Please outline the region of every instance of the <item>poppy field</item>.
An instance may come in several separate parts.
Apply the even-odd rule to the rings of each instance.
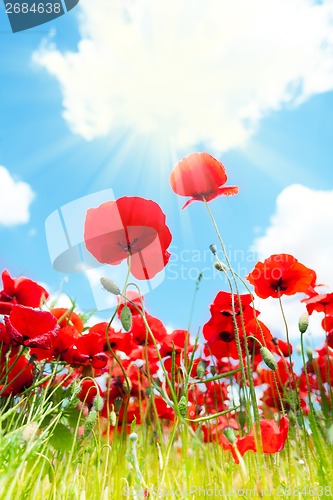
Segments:
[[[191,204],[197,201],[206,212],[216,235],[216,242],[206,242],[215,260],[214,269],[225,276],[226,288],[221,289],[206,308],[206,321],[198,331],[176,329],[170,332],[153,311],[148,311],[140,287],[131,283],[131,275],[137,280],[150,280],[169,265],[172,236],[166,216],[155,200],[126,196],[90,208],[86,214],[84,230],[85,247],[100,264],[115,266],[126,260],[128,271],[124,284],[106,278],[100,280],[105,292],[116,297],[117,307],[111,312],[109,321],[98,322],[80,310],[74,300],[70,308],[61,307],[52,301],[48,290],[30,278],[23,276],[13,277],[10,270],[3,270],[0,294],[0,471],[0,499],[58,499],[185,498],[333,498],[333,294],[317,282],[316,270],[308,267],[295,256],[285,253],[270,255],[255,264],[247,276],[238,274],[226,251],[226,244],[213,216],[221,197],[239,196],[238,187],[228,185],[226,168],[209,153],[191,153],[174,165],[170,175],[170,196],[186,197],[183,209],[191,211]],[[305,308],[298,322],[301,365],[295,365],[295,347],[290,340],[290,328],[284,314],[284,298],[295,295]],[[286,328],[276,338],[260,318],[257,299],[274,298]],[[311,349],[303,340],[312,316],[320,315],[325,341],[319,348]],[[192,299],[204,283],[199,274]]]

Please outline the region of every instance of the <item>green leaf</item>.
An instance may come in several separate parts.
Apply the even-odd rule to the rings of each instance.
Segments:
[[[66,426],[60,423],[55,426],[53,430],[49,440],[50,444],[58,451],[63,452],[69,452],[72,448],[74,436]]]

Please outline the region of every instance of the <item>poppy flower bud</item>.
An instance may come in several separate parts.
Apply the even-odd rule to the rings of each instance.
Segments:
[[[188,405],[186,397],[183,395],[180,399],[178,403],[178,407],[180,415],[183,417],[184,417],[187,415],[187,411]]]
[[[277,363],[272,353],[264,346],[260,348],[260,352],[262,356],[262,358],[265,364],[272,370],[276,370],[277,368]]]
[[[121,312],[120,319],[122,325],[125,331],[130,331],[132,327],[132,314],[130,309],[127,305],[125,306],[124,306]]]
[[[123,385],[123,389],[125,393],[125,394],[129,395],[132,389],[132,383],[131,381],[127,376],[125,381],[124,379]]]
[[[206,363],[204,361],[200,361],[197,366],[197,368],[196,373],[198,378],[203,378],[206,372]]]
[[[129,439],[134,443],[136,443],[138,439],[138,434],[134,432],[133,432],[129,435]]]
[[[74,396],[76,396],[81,392],[82,388],[81,384],[78,382],[74,381],[71,385],[70,388],[71,394]]]
[[[114,410],[113,409],[110,413],[109,417],[110,423],[114,428],[116,426],[116,422],[117,418],[116,414]]]
[[[39,427],[37,423],[35,422],[29,422],[24,428],[22,432],[22,438],[27,442],[33,439],[35,436],[37,432]]]
[[[119,287],[110,279],[103,277],[102,278],[101,276],[100,281],[104,289],[109,292],[115,295],[120,295],[121,292],[120,291]]]
[[[92,408],[88,415],[84,425],[84,437],[87,437],[93,429],[95,425],[97,418],[98,413],[97,412],[95,409],[96,408]]]
[[[223,431],[223,432],[227,439],[232,445],[235,444],[236,439],[234,431],[234,429],[230,427],[226,427]]]
[[[229,268],[226,265],[220,262],[215,262],[214,265],[215,269],[219,271],[225,271]]]
[[[298,326],[299,326],[299,330],[301,334],[305,333],[308,327],[309,323],[309,316],[306,310],[305,312],[303,312],[299,319]]]
[[[245,412],[241,410],[240,412],[239,410],[238,419],[239,423],[242,429],[245,427],[246,421],[246,416]]]
[[[71,400],[68,398],[64,398],[61,404],[61,408],[62,410],[66,410],[70,405]]]
[[[114,408],[117,415],[118,415],[121,409],[123,403],[123,399],[121,397],[117,397],[116,399],[115,397],[114,404]]]
[[[312,361],[313,357],[313,352],[311,348],[309,346],[306,350],[307,358],[308,356],[309,361]]]
[[[96,410],[97,411],[101,411],[104,405],[104,401],[102,397],[98,394],[97,394],[94,399],[93,402],[94,407]]]
[[[217,246],[215,244],[211,244],[209,247],[209,248],[213,254],[214,255],[218,254],[217,253]]]

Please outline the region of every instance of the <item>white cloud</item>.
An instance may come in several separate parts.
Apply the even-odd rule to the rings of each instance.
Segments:
[[[166,2],[151,0],[81,0],[79,23],[81,38],[76,52],[61,52],[55,45],[48,43],[35,54],[35,61],[48,70],[60,83],[63,95],[63,115],[72,130],[88,140],[111,133],[119,127],[134,129],[142,133],[160,133],[177,147],[191,146],[201,141],[220,151],[243,145],[252,133],[261,117],[271,111],[280,109],[285,103],[298,104],[314,94],[333,89],[333,0],[317,3],[307,0],[239,0],[232,2],[225,0],[170,0]]]
[[[273,298],[264,299],[256,298],[256,306],[261,313],[259,319],[270,328],[272,335],[286,340],[286,332],[281,311],[278,300]],[[306,310],[305,304],[299,300],[304,297],[299,294],[295,296],[283,296],[282,301],[284,313],[287,321],[289,337],[292,342],[296,345],[300,343],[300,333],[298,327],[298,322],[300,317]],[[309,326],[305,336],[306,341],[311,345],[313,341],[317,346],[320,341],[324,340],[325,336],[324,332],[321,326],[322,315],[314,312],[309,319]]]
[[[263,260],[273,254],[280,253],[290,253],[303,264],[315,270],[317,274],[317,282],[328,286],[317,289],[324,293],[333,289],[333,261],[332,257],[333,241],[333,190],[327,191],[314,190],[301,185],[291,185],[284,189],[277,198],[275,212],[265,233],[262,237],[256,239],[252,249],[257,252],[259,259]],[[305,310],[304,304],[299,304],[302,296],[298,295],[290,297],[282,297],[290,330],[291,337],[300,338],[297,325],[300,314]],[[283,331],[282,319],[277,299],[269,299],[258,302],[259,308],[262,312],[261,317],[271,328]],[[315,337],[324,338],[320,325],[321,315],[314,313],[311,318],[310,329]]]
[[[295,256],[300,262],[316,271],[318,278],[318,282],[333,288],[333,261],[332,257],[333,241],[333,190],[327,191],[314,190],[301,185],[291,185],[284,189],[277,198],[275,213],[268,228],[263,236],[256,239],[254,243],[254,250],[258,252],[259,258],[264,259],[275,253],[289,253]]]
[[[30,220],[30,215],[29,211],[30,205],[34,198],[34,193],[28,183],[15,179],[5,167],[0,166],[0,226],[4,226],[8,227],[26,223]]]

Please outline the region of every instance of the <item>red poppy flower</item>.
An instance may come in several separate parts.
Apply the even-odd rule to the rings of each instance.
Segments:
[[[297,259],[291,255],[285,254],[275,254],[266,259],[264,262],[258,262],[253,271],[245,278],[255,287],[255,293],[261,298],[265,298],[272,297],[277,298],[281,295],[292,295],[298,292],[306,292],[313,281],[314,271],[299,263]]]
[[[171,242],[172,236],[165,222],[165,216],[158,204],[152,201],[137,197],[124,197],[114,201],[106,202],[96,208],[89,209],[86,216],[84,236],[86,246],[89,252],[101,263],[106,264],[117,265],[131,256],[131,273],[138,279],[151,279],[167,265],[170,255],[167,249]]]
[[[147,331],[145,323],[141,315],[135,315],[132,319],[132,327],[131,332],[133,337],[133,341],[138,345],[144,345],[147,340],[147,344],[154,344],[150,334]],[[167,332],[161,320],[152,316],[146,312],[145,315],[146,320],[157,342],[161,342],[167,336]]]
[[[333,349],[329,345],[325,345],[321,348],[316,350],[318,357],[312,359],[308,364],[307,369],[308,367],[308,372],[317,374],[317,378],[320,378],[322,383],[327,383],[332,384],[333,378]]]
[[[328,315],[333,315],[333,293],[328,293],[324,294],[317,294],[309,298],[301,300],[306,304],[307,312],[311,314],[315,311],[319,312],[323,312]]]
[[[65,353],[73,346],[75,342],[79,337],[79,333],[74,326],[67,325],[62,328],[57,332],[57,336],[55,338],[51,349],[43,349],[31,348],[31,354],[37,356],[37,360],[41,360],[45,359],[49,360],[54,359],[59,357],[61,361],[66,361],[65,357],[66,357]]]
[[[220,314],[224,316],[232,316],[234,306],[234,311],[236,315],[240,315],[241,309],[242,308],[243,314],[250,311],[245,309],[252,303],[253,299],[252,294],[241,294],[238,298],[238,295],[223,291],[219,291],[210,307],[210,311],[212,315],[216,314]],[[251,309],[252,314],[251,315],[253,318],[253,309]],[[240,302],[242,307],[240,309]],[[234,304],[231,303],[234,302]]]
[[[87,334],[83,335],[77,339],[72,347],[64,354],[64,358],[68,363],[73,364],[87,365],[91,364],[94,369],[101,369],[105,367],[109,358],[103,350],[105,339],[98,332],[90,332]]]
[[[289,419],[285,416],[283,416],[280,421],[280,428],[275,420],[264,419],[260,420],[260,425],[262,440],[263,453],[267,454],[271,454],[279,452],[283,449],[288,435],[289,423]],[[252,429],[249,434],[241,438],[236,439],[235,445],[242,456],[244,455],[246,451],[251,450],[255,452],[257,451]],[[229,449],[232,453],[236,463],[239,462],[236,452],[231,444],[223,434],[219,437],[224,449]]]
[[[157,414],[160,419],[166,419],[164,420],[174,421],[175,413],[173,409],[169,406],[167,404],[164,400],[160,397],[155,396],[154,399],[153,404],[156,410]]]
[[[96,380],[95,381],[91,379],[84,379],[81,383],[81,390],[78,394],[78,398],[79,398],[81,402],[85,402],[88,406],[92,405],[94,400],[97,395],[102,396],[103,396],[103,392]]]
[[[132,342],[131,336],[129,333],[117,332],[111,327],[109,327],[108,332],[108,337],[111,348],[115,351],[121,351],[125,353],[125,354],[129,354],[135,346]],[[89,329],[89,333],[98,333],[98,334],[102,340],[103,351],[108,351],[108,345],[106,341],[106,331],[108,327],[108,322],[103,322],[95,325]]]
[[[14,304],[19,304],[31,307],[39,307],[42,300],[46,300],[49,296],[48,292],[42,287],[35,282],[25,277],[16,278],[12,278],[7,270],[4,270],[2,274],[3,289],[0,293],[0,314],[9,314]]]
[[[149,346],[141,346],[133,349],[130,353],[130,358],[138,367],[143,367],[147,373],[148,369],[150,374],[154,374],[158,371],[159,367],[159,359],[155,347]]]
[[[79,315],[71,309],[63,308],[54,308],[49,312],[58,319],[58,323],[61,328],[67,326],[71,326],[75,327],[75,328],[78,333],[82,333],[84,326],[83,322]]]
[[[29,347],[34,347],[42,349],[48,349],[52,348],[56,336],[59,329],[56,318],[51,313],[34,309],[20,305],[14,305],[9,317],[5,317],[6,330],[11,339],[14,344],[23,345]]]
[[[193,346],[191,345],[189,332],[185,330],[174,330],[171,334],[165,335],[160,350],[160,354],[162,358],[169,356],[172,356],[173,350],[174,350],[176,356],[180,354],[184,351],[185,347],[185,343],[187,343],[187,353],[193,352]]]
[[[142,311],[142,303],[144,303],[144,296],[139,294],[136,290],[127,290],[126,293],[126,299],[123,297],[118,297],[118,301],[119,305],[117,313],[119,318],[120,318],[122,310],[125,305],[131,310],[132,315],[140,315],[140,311]],[[131,303],[132,301],[135,305],[135,306]]]
[[[225,169],[222,163],[217,160],[207,153],[193,153],[178,162],[173,169],[170,176],[170,183],[173,190],[176,194],[183,196],[189,196],[192,198],[184,204],[183,209],[195,201],[203,201],[203,197],[208,201],[212,200],[217,197],[222,195],[227,196],[233,195],[238,193],[238,186],[223,186],[227,181],[227,177]]]
[[[32,385],[33,379],[33,366],[24,356],[20,356],[18,359],[15,357],[11,357],[8,361],[8,365],[4,364],[0,369],[0,379],[3,380],[6,376],[6,379],[4,383],[0,385],[0,396],[7,397],[16,395],[26,388]]]

